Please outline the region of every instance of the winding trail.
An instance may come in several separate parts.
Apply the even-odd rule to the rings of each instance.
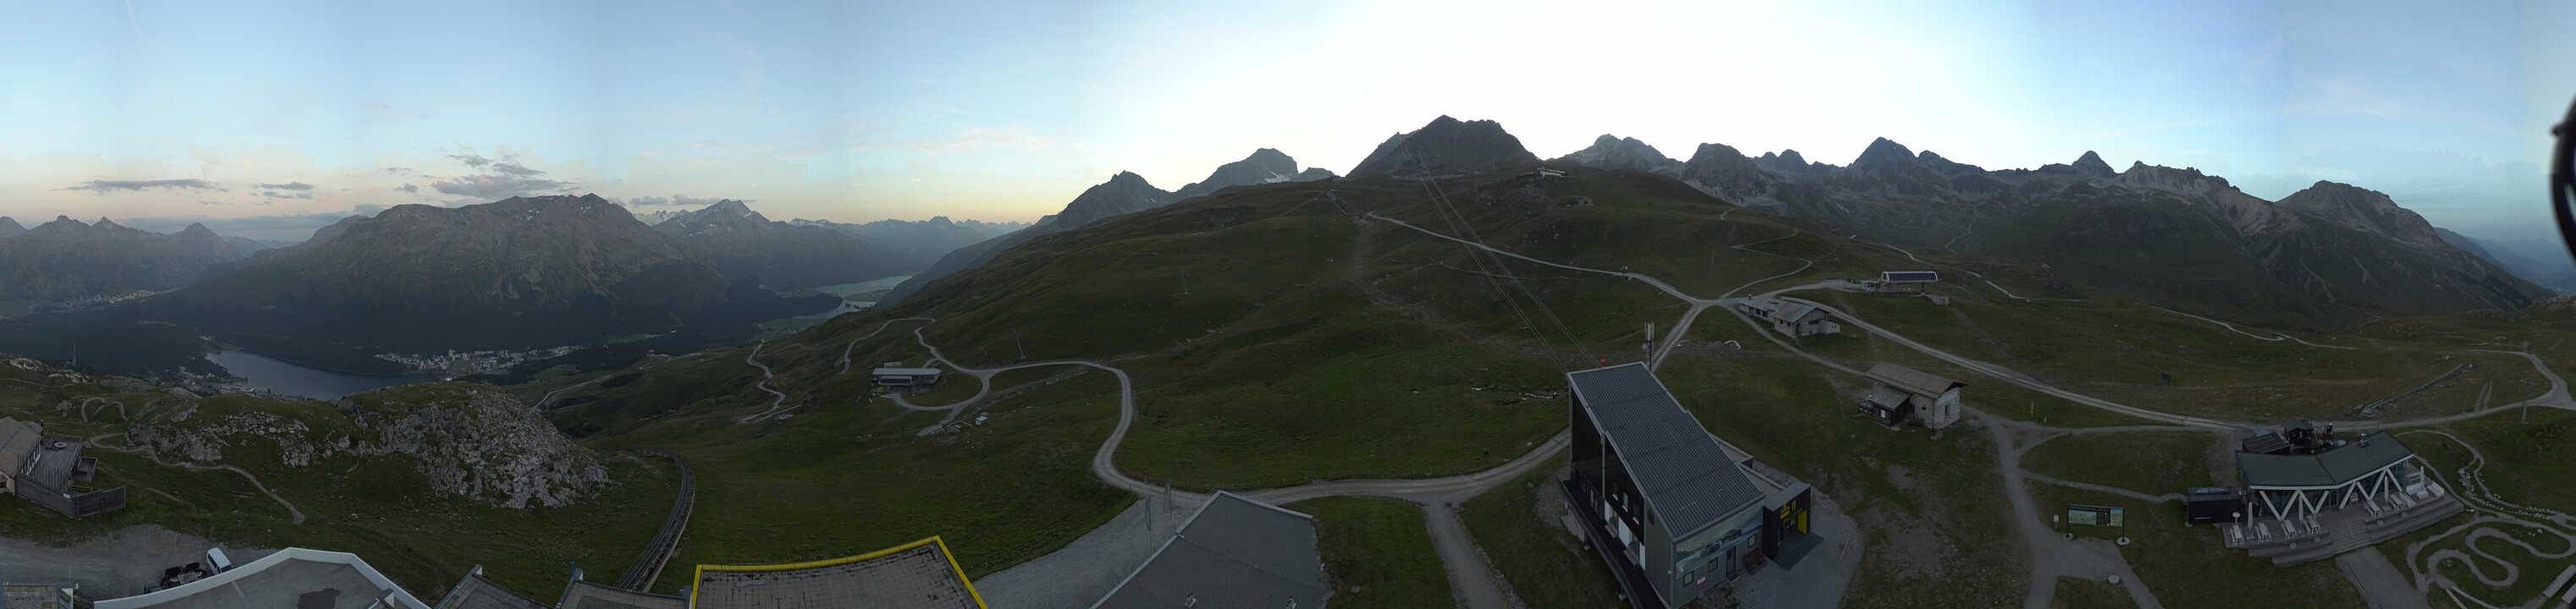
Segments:
[[[2400,435],[2426,434],[2441,437],[2469,451],[2470,462],[2459,469],[2451,487],[2456,497],[2470,507],[2471,520],[2407,546],[2405,557],[2419,593],[2440,590],[2462,605],[2498,606],[2465,589],[2439,570],[2446,563],[2458,563],[2482,586],[2492,589],[2511,586],[2527,575],[2550,577],[2551,573],[2526,573],[2513,561],[2500,557],[2478,542],[2490,541],[2520,548],[2525,553],[2553,567],[2576,553],[2576,517],[2552,510],[2510,502],[2495,494],[2484,480],[2485,457],[2476,446],[2442,430],[2414,430]],[[2426,554],[2425,549],[2455,536],[2466,551],[2446,547]],[[2545,551],[2528,540],[2537,537],[2556,538],[2557,550]],[[2509,606],[2528,607],[2550,606],[2547,596]],[[2501,573],[2490,573],[2490,563]]]
[[[763,411],[737,419],[736,423],[745,424],[782,418],[788,409],[783,404],[788,395],[768,387],[767,382],[775,377],[770,368],[756,359],[759,353],[765,346],[766,341],[761,341],[746,357],[744,361],[760,370],[763,375],[763,380],[756,384],[756,388],[775,396],[770,406]]]
[[[2263,341],[2278,342],[2286,340],[2312,347],[2342,350],[2358,350],[2354,347],[2318,344],[2293,336],[2277,332],[2271,337],[2252,333],[2242,329],[2231,323],[2206,317],[2182,312],[2155,305],[2147,305],[2157,310],[2214,324],[2241,335]]]
[[[283,507],[288,511],[294,524],[304,524],[307,520],[307,516],[293,504],[267,487],[252,473],[239,467],[228,465],[209,465],[186,462],[173,462],[165,460],[151,451],[138,447],[112,445],[104,443],[105,438],[123,436],[123,432],[112,432],[90,438],[85,442],[89,447],[143,456],[163,466],[200,471],[229,471],[242,477],[263,494]]]

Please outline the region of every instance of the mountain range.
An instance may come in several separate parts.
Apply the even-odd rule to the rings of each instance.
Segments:
[[[1276,149],[1261,148],[1241,160],[1220,165],[1206,179],[1183,186],[1179,191],[1163,191],[1133,172],[1121,172],[1081,193],[1057,213],[1046,216],[1027,228],[953,250],[890,291],[883,300],[892,301],[917,292],[936,280],[982,265],[1001,252],[1037,238],[1086,226],[1108,218],[1161,207],[1183,200],[1195,199],[1218,193],[1232,187],[1274,183],[1315,181],[1335,178],[1331,171],[1313,167],[1300,170],[1294,159]]]
[[[9,218],[0,218],[0,300],[61,300],[139,291],[159,291],[172,289],[198,280],[210,268],[245,255],[225,239],[200,224],[192,224],[176,234],[159,234],[126,227],[103,218],[92,224],[61,217],[28,230]]]
[[[880,248],[857,233],[823,226],[769,220],[740,201],[728,199],[651,225],[652,229],[696,250],[728,277],[752,279],[765,289],[785,293],[822,286],[851,283],[900,274],[927,262]]]
[[[954,221],[944,215],[925,220],[880,220],[859,224],[850,224],[819,220],[793,219],[788,223],[803,226],[817,226],[852,233],[869,242],[878,249],[916,262],[912,269],[923,268],[950,251],[1027,227],[1026,222],[988,222],[976,220]]]
[[[2326,181],[2276,201],[2263,200],[2196,169],[2134,164],[2125,171],[2114,169],[2089,150],[2070,163],[1991,171],[1878,138],[1846,167],[1810,162],[1793,150],[1750,157],[1725,144],[1701,144],[1689,160],[1675,163],[1641,141],[1604,135],[1584,150],[1556,159],[1560,164],[1668,175],[1711,195],[1899,246],[1946,249],[2046,264],[2056,281],[2130,298],[2253,320],[2309,327],[2343,326],[2376,316],[2436,314],[2483,308],[2521,308],[2547,292],[2442,238],[2430,224],[2383,193]]]

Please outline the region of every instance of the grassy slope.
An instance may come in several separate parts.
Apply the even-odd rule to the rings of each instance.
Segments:
[[[1315,516],[1319,524],[1318,543],[1333,590],[1332,606],[1350,609],[1396,608],[1445,608],[1454,606],[1449,582],[1427,532],[1422,509],[1406,502],[1364,498],[1325,498],[1285,506]]]
[[[2158,432],[2056,437],[2027,451],[2022,462],[2026,470],[2066,480],[2107,485],[2153,495],[2183,492],[2187,487],[2210,486],[2233,480],[2213,480],[2204,454],[2219,437],[2205,432]]]

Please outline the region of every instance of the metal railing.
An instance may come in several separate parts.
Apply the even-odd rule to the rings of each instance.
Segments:
[[[627,570],[616,585],[624,589],[649,592],[649,588],[663,570],[684,534],[694,503],[694,475],[688,461],[664,449],[643,448],[636,451],[665,458],[675,463],[680,474],[680,486],[671,510],[659,532],[645,548],[634,565]]]

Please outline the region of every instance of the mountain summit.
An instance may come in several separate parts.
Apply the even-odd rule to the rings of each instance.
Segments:
[[[770,220],[740,200],[725,199],[701,209],[677,215],[651,227],[690,248],[691,254],[711,261],[729,278],[754,280],[767,289],[781,292],[864,281],[897,274],[918,266],[921,261],[875,248],[856,232],[815,225],[800,225]]]
[[[10,217],[0,216],[0,238],[5,238],[26,232],[27,229]]]
[[[1624,169],[1671,175],[1679,174],[1684,164],[1665,155],[1653,147],[1633,137],[1623,138],[1603,133],[1588,147],[1555,159],[1556,162],[1602,169]]]
[[[1242,160],[1221,165],[1205,180],[1184,186],[1173,192],[1175,200],[1185,200],[1208,194],[1233,186],[1325,179],[1335,177],[1327,170],[1312,168],[1300,173],[1298,163],[1291,157],[1273,148],[1260,148]]]
[[[1396,134],[1380,145],[1348,174],[1355,178],[1433,176],[1478,172],[1514,166],[1535,164],[1540,160],[1497,123],[1490,120],[1463,121],[1442,115],[1414,132]]]

